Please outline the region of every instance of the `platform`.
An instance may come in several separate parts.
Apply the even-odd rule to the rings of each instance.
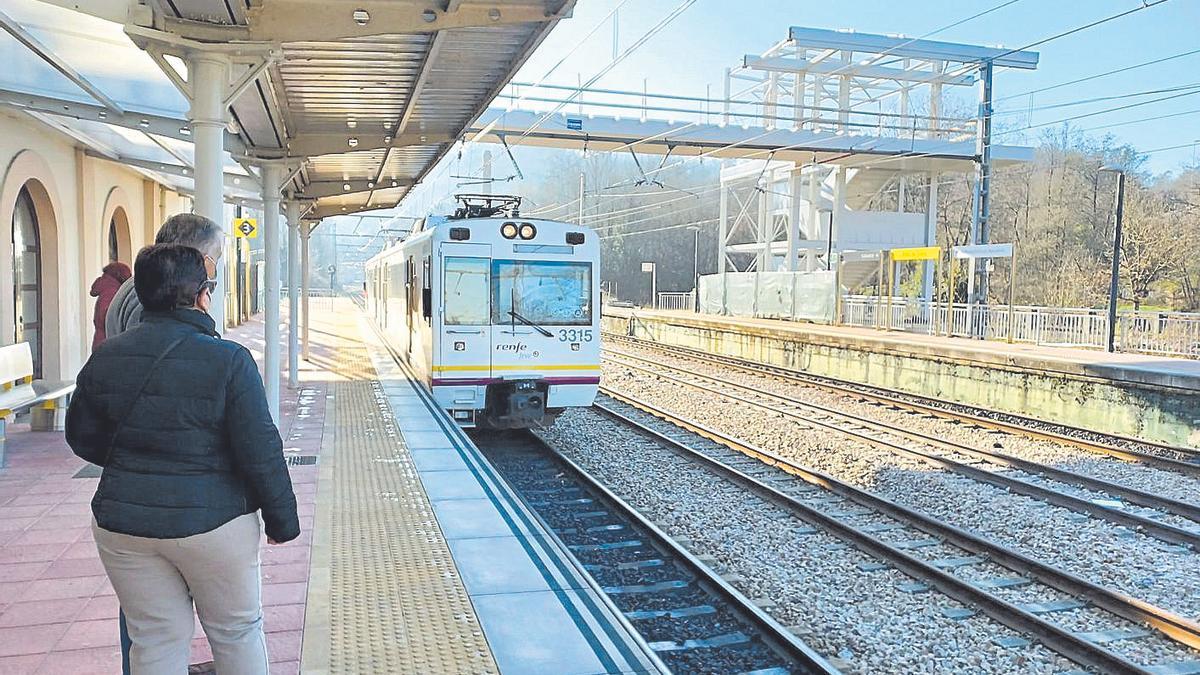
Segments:
[[[284,391],[282,432],[301,511],[303,534],[295,542],[263,549],[264,602],[272,673],[654,673],[656,661],[612,606],[475,450],[468,437],[450,422],[411,383],[349,300],[312,299],[311,358],[302,368],[300,388]],[[72,455],[60,433],[35,433],[18,426],[10,435],[10,464],[0,471],[0,673],[119,673],[117,602],[98,559],[91,536],[89,502],[97,484],[96,472]],[[260,356],[263,324],[253,321],[229,333]],[[192,661],[208,661],[212,656],[198,627]]]
[[[1072,348],[1051,347],[754,318],[605,307],[604,329],[823,375],[1052,420],[1066,424],[1177,445],[1200,446],[1200,361]]]

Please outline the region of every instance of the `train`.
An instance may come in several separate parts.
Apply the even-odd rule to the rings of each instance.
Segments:
[[[455,195],[461,205],[450,216],[429,216],[416,224],[411,234],[366,262],[366,307],[369,315],[391,347],[456,423],[465,428],[512,429],[547,427],[567,408],[590,406],[597,395],[600,378],[600,336],[599,241],[595,232],[577,224],[520,216],[519,196]]]

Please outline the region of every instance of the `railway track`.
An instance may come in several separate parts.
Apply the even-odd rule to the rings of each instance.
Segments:
[[[524,500],[575,555],[668,668],[675,672],[741,672],[768,675],[838,673],[835,668],[694,556],[571,461],[528,432],[513,432],[476,438],[478,446]]]
[[[610,362],[710,394],[776,412],[800,423],[825,429],[889,452],[1007,490],[1139,531],[1171,544],[1195,548],[1200,547],[1200,505],[1147,492],[1116,483],[1034,462],[993,450],[975,447],[895,425],[861,418],[855,415],[657,360],[607,348],[605,358]],[[986,464],[1002,469],[1003,473],[981,467]],[[1136,511],[1125,508],[1125,502],[1141,507]],[[1175,523],[1169,521],[1163,516],[1174,516]]]
[[[602,335],[606,343],[630,345],[701,363],[718,364],[743,372],[753,373],[786,382],[815,388],[913,412],[1016,435],[1072,446],[1098,454],[1178,472],[1193,477],[1200,477],[1200,450],[1104,433],[1006,412],[987,410],[957,403],[881,387],[800,372],[795,370],[697,350],[675,345],[662,345],[642,339],[607,332]]]
[[[790,511],[803,520],[838,537],[879,560],[879,565],[864,568],[864,573],[887,568],[898,569],[923,584],[980,611],[1000,623],[1040,643],[1080,665],[1103,672],[1166,675],[1200,674],[1200,624],[1129,596],[1108,589],[953,526],[757,447],[618,392],[604,391],[595,408],[736,485]],[[1081,617],[1086,615],[1093,630],[1079,630]],[[1097,621],[1106,628],[1094,630]]]

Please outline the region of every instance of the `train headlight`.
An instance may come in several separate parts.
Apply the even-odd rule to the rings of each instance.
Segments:
[[[522,240],[532,240],[536,235],[536,227],[531,223],[526,222],[521,224],[519,233]]]
[[[518,233],[518,228],[516,224],[511,222],[506,222],[502,225],[501,232],[502,236],[507,239],[513,239],[517,237]]]

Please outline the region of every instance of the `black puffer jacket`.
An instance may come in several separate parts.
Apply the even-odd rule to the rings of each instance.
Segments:
[[[270,417],[262,381],[253,358],[242,345],[218,337],[211,316],[184,308],[166,313],[145,313],[139,325],[104,342],[81,370],[66,421],[66,440],[79,457],[105,468],[91,507],[99,526],[109,531],[141,537],[178,538],[210,531],[237,517],[261,509],[267,535],[280,543],[296,538],[300,532],[295,499],[283,454],[280,436]],[[154,361],[178,338],[182,339],[145,379]],[[128,409],[123,427],[116,428]],[[134,401],[144,381],[146,387]]]

